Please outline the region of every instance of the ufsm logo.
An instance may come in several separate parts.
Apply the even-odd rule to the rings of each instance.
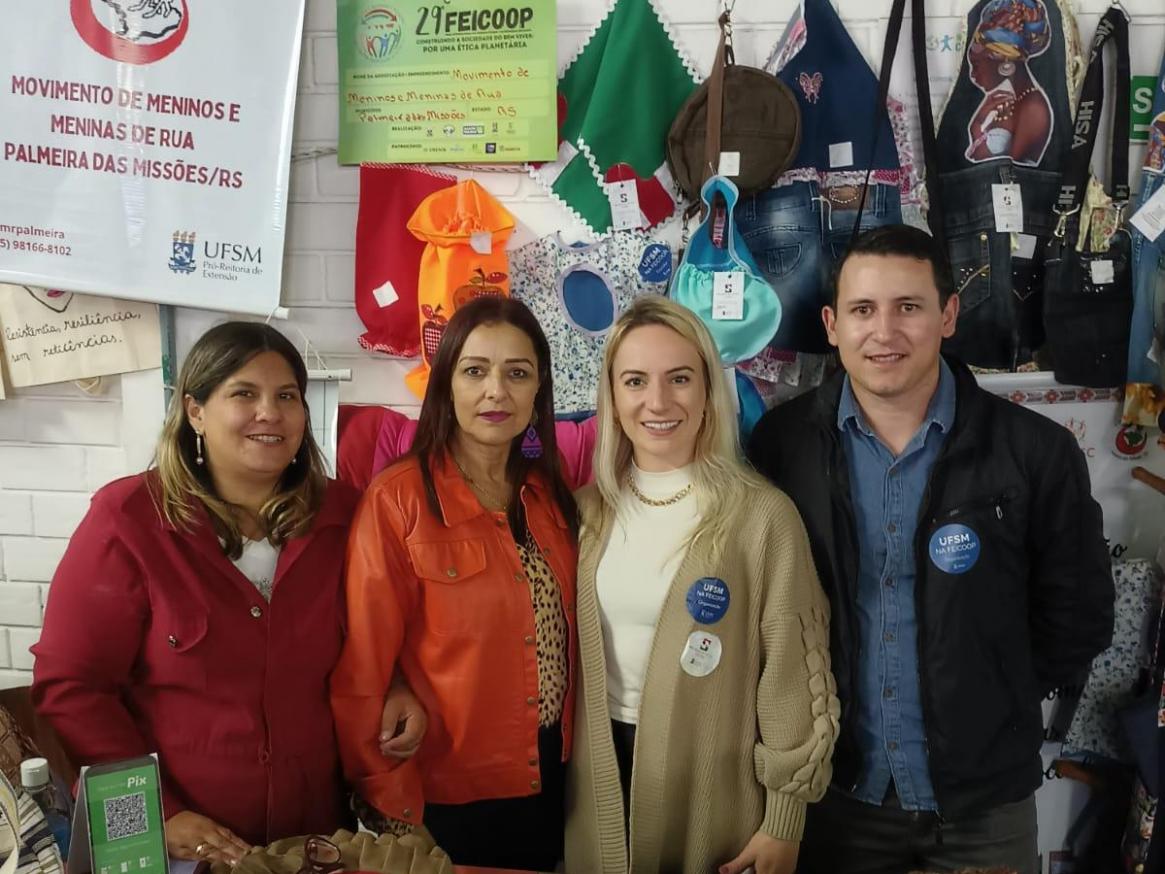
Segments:
[[[169,267],[174,273],[192,274],[196,268],[194,253],[196,233],[175,231],[172,237],[172,244],[171,257],[169,261]]]

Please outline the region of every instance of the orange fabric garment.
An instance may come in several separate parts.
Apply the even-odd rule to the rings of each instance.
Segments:
[[[405,377],[406,386],[422,399],[426,391],[431,361],[449,319],[458,307],[478,296],[486,295],[509,296],[509,267],[505,247],[515,225],[514,217],[474,180],[470,179],[426,197],[418,206],[408,222],[408,231],[426,243],[420,262],[418,293],[422,362]]]
[[[529,586],[505,515],[484,510],[449,459],[436,460],[432,474],[443,514],[435,517],[426,501],[418,458],[407,458],[389,468],[372,481],[357,511],[349,542],[347,581],[348,636],[331,680],[331,699],[344,771],[357,793],[387,816],[420,824],[425,802],[456,804],[491,798],[521,797],[539,792],[538,729],[538,680],[535,621]],[[520,491],[528,524],[558,583],[569,627],[569,685],[562,721],[564,762],[570,754],[577,655],[575,596],[577,545],[545,482],[533,476]],[[429,726],[417,754],[403,762],[380,755],[377,740],[384,697],[396,668],[427,710]]]

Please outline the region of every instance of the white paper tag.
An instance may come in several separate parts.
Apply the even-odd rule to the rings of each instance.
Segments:
[[[1097,285],[1113,283],[1115,279],[1114,266],[1114,261],[1107,259],[1095,260],[1090,262],[1091,276],[1092,283]]]
[[[1037,236],[1019,233],[1015,235],[1015,242],[1014,257],[1031,260],[1034,257],[1037,240]]]
[[[396,302],[399,298],[391,281],[386,281],[384,284],[373,290],[373,295],[379,307],[384,308],[389,306]]]
[[[831,168],[848,167],[853,165],[853,144],[850,140],[846,142],[829,144],[829,159]]]
[[[992,185],[992,193],[996,231],[1001,233],[1008,232],[1022,233],[1024,231],[1022,193],[1019,184],[1001,184],[997,183]]]
[[[474,233],[470,236],[470,245],[474,252],[483,255],[489,255],[492,250],[492,233],[483,231]]]
[[[694,677],[704,677],[711,673],[719,664],[722,656],[722,645],[718,636],[710,632],[702,631],[695,631],[689,636],[680,658],[681,668],[688,674]]]
[[[720,175],[728,177],[735,177],[739,175],[740,171],[740,152],[736,151],[730,152],[721,152],[719,157],[718,170]]]
[[[1150,241],[1156,241],[1165,229],[1165,183],[1154,194],[1130,219],[1130,223],[1135,227]]]
[[[634,179],[607,184],[607,191],[612,217],[612,225],[614,230],[634,229],[641,227],[641,221],[637,189]]]
[[[714,277],[712,308],[712,320],[740,320],[744,318],[744,273],[741,271],[715,272]]]

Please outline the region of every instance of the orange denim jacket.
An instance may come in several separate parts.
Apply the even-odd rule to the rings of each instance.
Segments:
[[[331,700],[344,771],[357,793],[387,816],[420,824],[425,802],[456,804],[490,798],[519,797],[539,792],[538,729],[538,685],[534,613],[528,584],[506,517],[483,508],[449,459],[435,460],[433,474],[442,514],[435,517],[426,501],[418,459],[410,456],[384,471],[371,483],[357,511],[348,546],[346,643],[331,679]],[[575,598],[577,544],[546,483],[533,476],[520,491],[528,524],[559,585],[570,632],[568,693],[562,720],[563,760],[568,759],[572,734],[577,653]],[[404,762],[382,756],[377,747],[383,700],[396,667],[428,712],[428,729],[417,754]]]

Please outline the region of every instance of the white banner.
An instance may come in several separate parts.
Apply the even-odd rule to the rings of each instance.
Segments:
[[[278,4],[221,0],[5,0],[0,53],[0,280],[161,303],[266,315],[279,305],[292,125],[305,0],[282,0]]]

